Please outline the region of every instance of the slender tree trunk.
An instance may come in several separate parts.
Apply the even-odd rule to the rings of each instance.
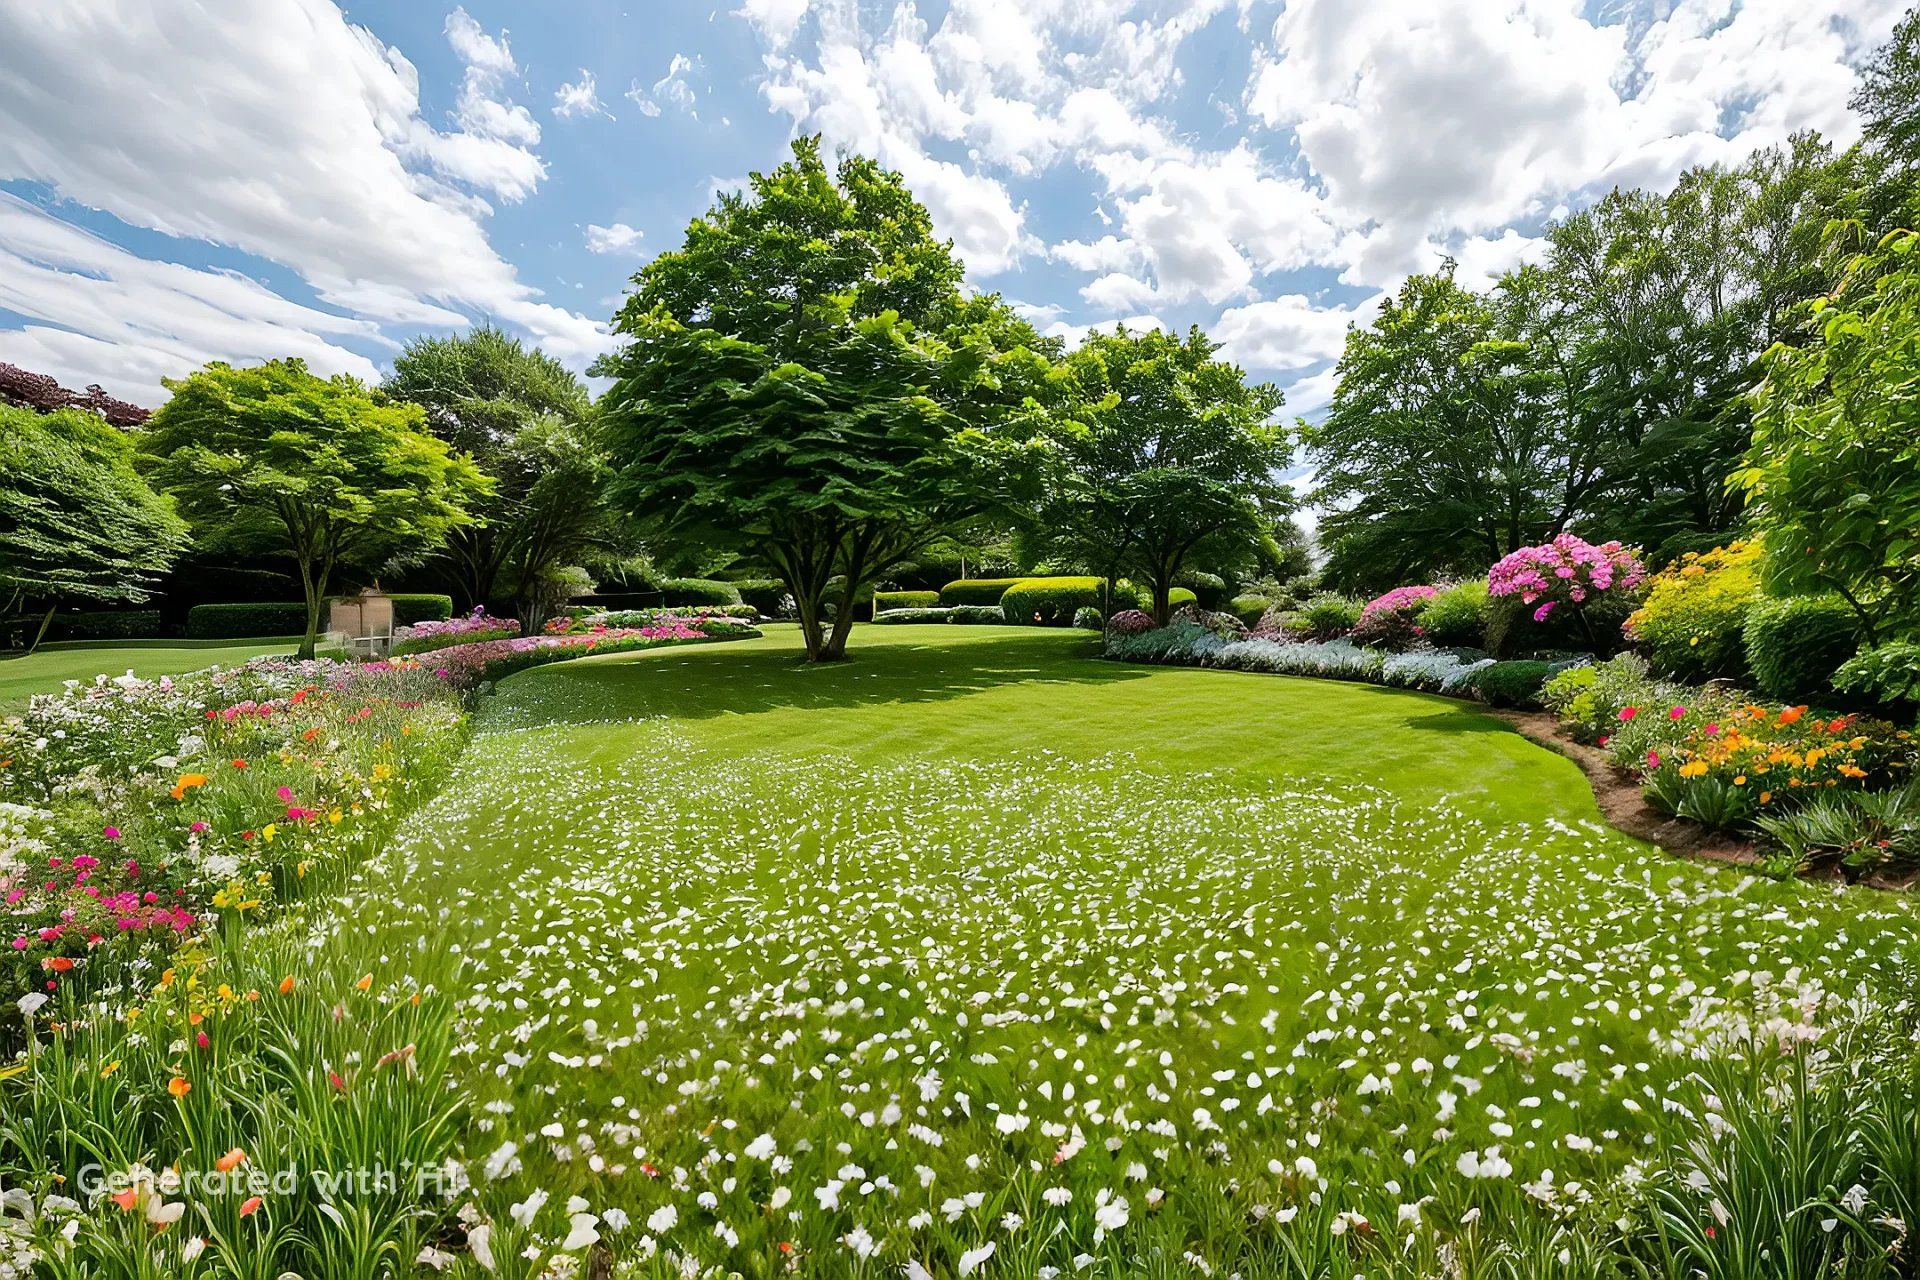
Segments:
[[[57,606],[50,603],[31,639],[26,645],[25,653],[30,655],[37,650],[38,645],[42,642],[49,627]]]

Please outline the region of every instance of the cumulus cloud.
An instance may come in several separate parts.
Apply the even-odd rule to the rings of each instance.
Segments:
[[[457,130],[437,131],[421,117],[418,73],[408,60],[322,0],[264,0],[218,12],[191,6],[159,11],[133,0],[70,0],[57,6],[0,6],[0,46],[9,49],[9,74],[0,78],[0,177],[30,180],[139,228],[241,250],[294,271],[325,304],[372,323],[450,323],[477,311],[525,331],[562,358],[582,365],[609,345],[604,330],[587,318],[543,300],[488,243],[483,193],[504,199],[531,189],[543,171],[509,157],[537,137],[537,123],[497,93],[516,69],[505,36],[490,36],[460,9],[448,20],[447,37],[475,79],[464,81]],[[150,287],[185,287],[181,278],[162,276]]]
[[[626,253],[636,249],[643,237],[642,231],[621,222],[616,222],[608,226],[589,224],[586,229],[585,242],[588,251],[598,254]]]
[[[625,96],[636,104],[643,114],[650,117],[659,116],[663,109],[676,109],[697,120],[696,100],[691,81],[703,72],[704,64],[700,58],[677,53],[672,57],[667,73],[648,87],[643,87],[637,79],[633,82]]]
[[[1318,307],[1303,295],[1290,294],[1226,310],[1209,332],[1222,344],[1224,356],[1248,368],[1287,371],[1301,369],[1337,358],[1342,352],[1348,327],[1358,318],[1372,317],[1378,298],[1354,307]]]

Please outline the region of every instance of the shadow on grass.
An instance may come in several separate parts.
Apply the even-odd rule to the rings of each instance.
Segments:
[[[1444,734],[1498,734],[1515,732],[1512,726],[1483,710],[1461,707],[1412,718],[1408,721],[1409,727]]]
[[[519,725],[658,716],[691,719],[792,709],[821,709],[944,701],[1017,685],[1102,685],[1145,678],[1157,670],[1100,660],[1096,638],[1073,632],[943,637],[929,627],[930,634],[898,637],[858,631],[847,661],[817,665],[805,663],[796,634],[791,649],[718,644],[559,664],[526,672],[502,689]]]

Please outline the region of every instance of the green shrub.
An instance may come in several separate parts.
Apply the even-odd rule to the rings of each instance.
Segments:
[[[1542,661],[1499,661],[1483,668],[1472,677],[1472,685],[1477,696],[1490,706],[1505,708],[1539,709],[1542,688],[1555,670],[1553,664]]]
[[[100,639],[133,639],[156,638],[163,634],[162,616],[158,610],[105,610],[56,614],[48,631],[48,638],[81,640]]]
[[[1007,589],[1026,579],[1020,578],[978,578],[950,581],[941,588],[939,594],[941,604],[948,606],[969,605],[998,605]]]
[[[961,605],[952,607],[950,621],[957,624],[972,625],[985,625],[1000,624],[1004,622],[1004,612],[996,605]]]
[[[1625,632],[1648,658],[1656,671],[1678,679],[1741,678],[1746,675],[1744,627],[1753,606],[1763,599],[1759,573],[1760,543],[1735,542],[1703,554],[1688,553],[1650,579],[1648,597],[1626,621]]]
[[[1858,649],[1857,618],[1838,597],[1792,597],[1759,601],[1750,610],[1743,630],[1747,663],[1760,690],[1773,697],[1785,700],[1809,700],[1828,690],[1839,667]]]
[[[1863,650],[1843,663],[1832,676],[1833,688],[1855,700],[1889,708],[1907,709],[1920,702],[1920,641],[1898,641]]]
[[[1298,614],[1298,621],[1302,623],[1300,630],[1318,641],[1344,636],[1357,622],[1364,603],[1332,592],[1313,596]]]
[[[873,608],[880,614],[889,610],[908,609],[925,609],[937,607],[940,602],[939,592],[930,590],[907,590],[903,591],[875,591],[873,597]]]
[[[1487,591],[1484,579],[1471,579],[1443,587],[1423,605],[1415,622],[1428,643],[1441,648],[1484,647],[1486,638]]]
[[[1176,583],[1192,592],[1196,603],[1210,611],[1216,611],[1227,596],[1227,584],[1224,578],[1209,572],[1189,570],[1178,575]]]
[[[881,611],[872,619],[875,623],[887,625],[952,622],[954,610],[949,607],[904,607]]]
[[[1061,577],[1026,578],[1007,588],[999,600],[1006,622],[1017,624],[1069,625],[1077,609],[1089,607],[1098,609],[1102,603],[1104,579],[1096,577]]]
[[[389,597],[393,604],[395,629],[427,621],[446,621],[452,618],[453,604],[449,595],[425,593],[395,593]]]
[[[1101,631],[1104,626],[1104,620],[1098,608],[1088,606],[1077,609],[1074,615],[1072,624],[1075,628],[1096,631]]]
[[[1265,596],[1257,595],[1242,595],[1235,597],[1226,604],[1225,611],[1234,615],[1250,628],[1256,627],[1273,602]]]
[[[188,610],[186,630],[189,639],[221,639],[302,635],[307,623],[306,605],[298,602],[250,602],[197,605]],[[326,620],[324,606],[321,620],[324,627]]]
[[[693,578],[665,578],[658,583],[663,599],[662,603],[668,607],[681,607],[705,605],[729,605],[742,603],[742,596],[734,584],[717,580]]]
[[[741,579],[731,583],[742,602],[753,607],[759,615],[770,617],[779,616],[790,594],[785,583],[778,579]]]
[[[1169,606],[1170,610],[1179,608],[1184,605],[1199,603],[1195,592],[1190,589],[1182,587],[1173,587],[1169,593]]]

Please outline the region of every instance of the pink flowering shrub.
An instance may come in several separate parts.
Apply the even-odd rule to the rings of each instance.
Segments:
[[[1512,609],[1516,607],[1537,626],[1567,620],[1555,615],[1566,614],[1576,626],[1578,638],[1596,649],[1606,648],[1589,615],[1602,604],[1621,614],[1632,606],[1637,588],[1644,582],[1647,574],[1635,551],[1614,540],[1596,545],[1570,534],[1562,534],[1547,543],[1518,549],[1499,560],[1487,573],[1488,596]],[[1618,628],[1602,628],[1611,634]]]
[[[644,627],[608,628],[602,627],[583,633],[552,634],[488,640],[437,650],[423,661],[455,687],[470,688],[532,666],[599,653],[627,652],[667,645],[758,635],[751,625],[720,617],[685,619],[675,617]]]
[[[1349,635],[1352,642],[1366,647],[1405,650],[1422,638],[1422,628],[1417,624],[1420,613],[1426,602],[1437,594],[1438,588],[1426,585],[1409,585],[1393,589],[1369,601],[1362,609]]]

